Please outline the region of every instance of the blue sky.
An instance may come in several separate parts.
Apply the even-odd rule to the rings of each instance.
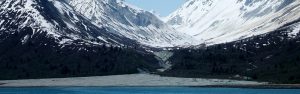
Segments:
[[[166,16],[174,11],[182,5],[186,0],[124,0],[127,2],[132,5],[134,5],[141,8],[149,11],[153,10],[155,11],[162,16]]]

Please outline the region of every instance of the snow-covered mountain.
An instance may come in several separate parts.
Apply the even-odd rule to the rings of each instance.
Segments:
[[[137,73],[141,70],[153,71],[160,67],[158,63],[159,61],[150,53],[139,47],[140,45],[134,40],[109,32],[106,28],[97,26],[92,23],[84,16],[77,12],[64,0],[6,0],[0,4],[0,75],[1,73],[0,79],[20,79],[58,77],[85,76],[98,75],[128,74]],[[134,46],[137,49],[133,49]]]
[[[285,24],[294,20],[300,18],[300,0],[189,0],[179,9],[170,15],[166,19],[167,23],[171,25],[181,32],[194,36],[196,39],[205,41],[208,44],[214,44],[223,43],[246,38],[249,37],[266,33],[274,30]]]
[[[24,37],[19,41],[25,42],[28,40],[38,36],[44,36],[62,45],[74,43],[80,41],[81,44],[87,44],[100,45],[104,44],[117,45],[123,45],[129,42],[135,42],[127,38],[116,35],[109,32],[104,28],[101,28],[94,25],[86,18],[77,12],[63,0],[6,0],[1,4],[0,11],[0,35],[7,34],[23,33]]]
[[[71,44],[79,40],[85,43],[98,45],[107,44],[120,46],[125,45],[143,45],[153,47],[171,47],[175,46],[195,44],[195,39],[189,35],[177,32],[171,27],[167,25],[157,17],[151,13],[127,4],[120,0],[5,0],[1,5],[1,19],[0,25],[3,32],[12,32],[28,27],[32,29],[34,33],[24,36],[24,39],[30,38],[38,34],[46,34],[50,38],[54,38],[57,43],[64,44]]]
[[[82,14],[96,25],[100,27],[106,28],[109,32],[122,36],[126,37],[133,40],[136,40],[143,45],[163,47],[169,47],[181,45],[187,45],[194,44],[194,40],[191,36],[181,33],[175,32],[177,31],[167,25],[157,17],[151,13],[135,7],[131,5],[127,4],[123,1],[119,0],[69,0],[69,4],[73,6],[77,12]]]

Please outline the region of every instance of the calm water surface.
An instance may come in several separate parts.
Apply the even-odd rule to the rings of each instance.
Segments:
[[[0,88],[0,94],[300,94],[300,89],[249,89],[229,88],[203,88],[183,87],[32,87],[30,88]]]

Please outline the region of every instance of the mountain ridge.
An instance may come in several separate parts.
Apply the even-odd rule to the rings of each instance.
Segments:
[[[53,0],[43,2],[38,0],[18,0],[12,1],[8,0],[3,3],[3,7],[1,7],[2,12],[1,15],[6,15],[8,14],[12,17],[6,16],[2,16],[3,21],[2,21],[1,25],[2,30],[7,30],[12,31],[21,29],[25,27],[31,27],[34,31],[30,36],[41,33],[45,32],[49,35],[47,36],[55,38],[55,41],[63,44],[68,42],[72,43],[73,41],[80,40],[84,41],[89,44],[95,44],[100,45],[104,44],[118,45],[122,45],[124,42],[120,44],[119,42],[122,42],[122,40],[130,40],[125,38],[119,39],[123,37],[107,33],[105,29],[97,27],[89,23],[89,21],[82,16],[78,14],[63,1],[51,1]],[[106,37],[107,40],[99,39],[99,37]],[[98,30],[103,32],[94,32]],[[4,31],[7,33],[9,31]],[[15,19],[10,18],[14,17]]]
[[[188,35],[181,33],[176,32],[176,30],[170,27],[153,14],[147,11],[133,7],[133,6],[125,3],[125,2],[118,0],[88,0],[90,1],[84,0],[69,0],[70,3],[75,9],[77,11],[85,16],[98,26],[108,28],[109,32],[122,36],[135,40],[141,44],[156,47],[170,47],[174,46],[187,45],[185,44],[191,45],[196,43],[193,38]],[[105,23],[107,24],[100,24]]]

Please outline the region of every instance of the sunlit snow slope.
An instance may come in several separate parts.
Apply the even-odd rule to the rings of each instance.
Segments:
[[[300,17],[300,0],[189,0],[179,9],[170,15],[166,19],[168,24],[172,25],[174,27],[179,31],[190,35],[195,36],[196,39],[205,41],[208,44],[215,44],[228,42],[266,33],[272,31],[277,28]]]
[[[75,10],[82,14],[93,22],[96,26],[107,28],[108,31],[134,40],[144,45],[152,46],[157,47],[169,47],[183,45],[187,45],[194,44],[194,40],[191,36],[181,33],[176,32],[175,30],[167,25],[157,17],[151,13],[135,7],[131,5],[127,4],[120,0],[69,0],[69,4],[73,6]]]

